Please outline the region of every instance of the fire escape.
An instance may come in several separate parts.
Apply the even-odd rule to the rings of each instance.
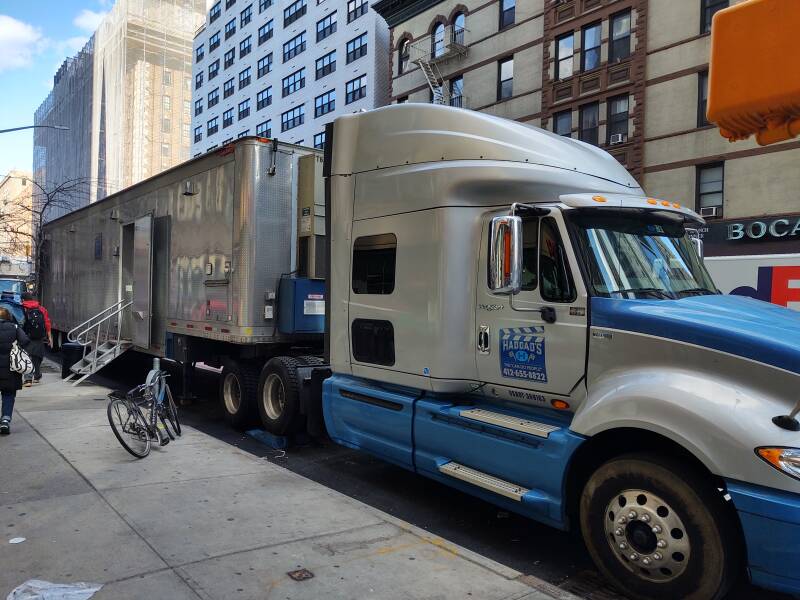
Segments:
[[[450,24],[439,31],[419,39],[410,45],[411,62],[419,66],[431,91],[434,104],[448,105],[460,107],[466,107],[466,102],[460,89],[452,92],[446,84],[440,67],[451,60],[466,56],[468,48],[465,42],[465,28]]]

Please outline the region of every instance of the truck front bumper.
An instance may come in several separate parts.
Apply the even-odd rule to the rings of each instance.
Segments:
[[[740,519],[745,539],[747,550],[748,567],[753,584],[768,589],[793,594],[800,594],[800,494],[791,493],[737,481],[727,481],[727,488]]]

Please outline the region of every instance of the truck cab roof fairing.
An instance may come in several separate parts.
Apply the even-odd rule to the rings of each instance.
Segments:
[[[346,175],[395,166],[447,160],[487,160],[529,163],[578,172],[616,183],[641,193],[640,186],[620,163],[605,151],[585,143],[551,133],[540,128],[470,110],[419,103],[405,103],[339,117],[336,121],[335,130],[337,153],[333,156],[332,175]],[[351,153],[342,150],[351,147]]]

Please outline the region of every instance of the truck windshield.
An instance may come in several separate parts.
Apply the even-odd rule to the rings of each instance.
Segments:
[[[697,254],[680,217],[674,213],[633,209],[586,209],[576,211],[572,217],[581,254],[587,267],[591,287],[595,295],[610,297],[675,299],[695,295],[715,294],[719,293]]]

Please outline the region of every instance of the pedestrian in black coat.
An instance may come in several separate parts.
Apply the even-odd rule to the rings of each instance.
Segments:
[[[22,329],[16,325],[8,309],[0,307],[0,394],[2,398],[2,411],[0,415],[0,435],[7,435],[10,431],[10,425],[16,394],[22,387],[22,376],[18,373],[11,371],[10,366],[10,354],[15,340],[24,349],[29,345],[29,339]]]

